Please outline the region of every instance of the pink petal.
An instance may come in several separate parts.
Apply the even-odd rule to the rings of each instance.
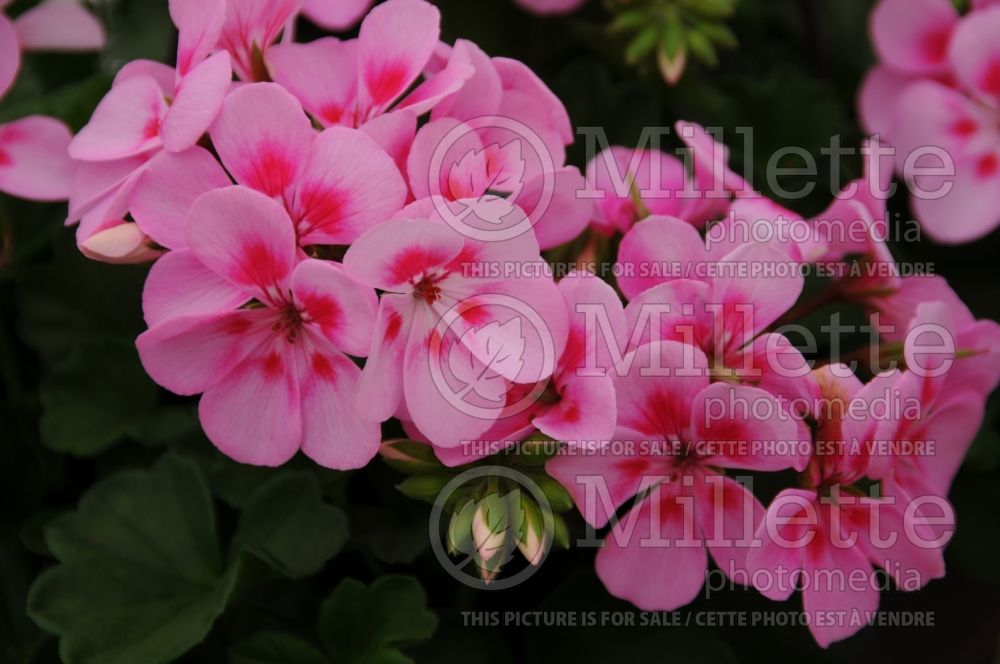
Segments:
[[[407,341],[417,302],[412,296],[387,293],[381,296],[375,327],[367,360],[356,389],[357,395],[354,404],[360,416],[377,421],[385,421],[394,415],[402,402],[403,392],[402,365]]]
[[[35,200],[49,201],[66,199],[69,195],[73,176],[73,165],[66,151],[71,139],[70,131],[61,121],[41,116],[31,116],[9,123],[0,125],[0,190],[10,195]]]
[[[441,101],[463,89],[468,80],[475,70],[465,57],[460,54],[450,59],[445,68],[430,76],[409,93],[395,106],[395,110],[405,109],[416,115],[421,115],[435,108]]]
[[[836,548],[829,542],[817,540],[807,549],[804,567],[810,579],[803,592],[803,610],[811,619],[809,628],[819,645],[825,649],[832,643],[852,636],[866,624],[865,619],[878,609],[879,593],[870,564],[860,547]],[[830,570],[842,570],[845,579],[855,579],[852,583],[826,584],[821,581]],[[857,612],[864,619],[860,622],[845,619]],[[820,616],[845,616],[844,620],[822,620]],[[858,583],[859,579],[865,579],[860,588]]]
[[[695,228],[685,221],[673,217],[653,216],[638,223],[622,238],[618,256],[617,282],[626,298],[631,299],[648,289],[675,278],[698,279],[695,270],[698,263],[704,263],[707,257],[704,242]]]
[[[137,155],[160,146],[160,121],[167,107],[159,86],[155,80],[147,76],[136,76],[127,79],[112,88],[97,106],[88,124],[80,130],[69,146],[69,154],[74,159],[84,161],[109,161]]]
[[[783,272],[781,266],[788,265],[788,258],[779,250],[769,246],[757,244],[747,244],[726,255],[719,262],[731,266],[723,269],[723,275],[713,281],[712,301],[722,305],[723,324],[728,326],[740,323],[740,317],[745,315],[740,308],[730,311],[730,307],[744,307],[749,305],[751,330],[740,329],[743,334],[752,332],[754,336],[766,328],[794,305],[803,289],[804,281],[801,271]],[[727,330],[728,338],[732,343],[737,341],[736,331]],[[747,277],[741,278],[729,268],[737,270],[747,269]],[[747,340],[739,340],[740,345]]]
[[[344,258],[344,265],[351,277],[360,282],[383,290],[409,292],[412,282],[431,270],[439,270],[450,263],[462,250],[464,243],[461,236],[446,226],[432,222],[401,219],[380,224],[368,231],[352,244]]]
[[[561,101],[545,84],[530,67],[517,60],[496,56],[492,61],[497,72],[500,76],[504,90],[521,92],[532,98],[546,119],[544,126],[553,131],[566,144],[572,143],[575,136],[567,111]]]
[[[276,336],[258,348],[220,382],[206,390],[199,404],[199,416],[206,435],[219,450],[236,461],[253,465],[278,466],[289,460],[299,449],[303,439],[303,418],[296,350],[280,336]]]
[[[168,319],[186,316],[202,316],[225,313],[238,308],[252,298],[252,293],[234,287],[206,267],[189,250],[170,251],[153,264],[145,281],[142,297],[144,317],[150,328]]]
[[[583,272],[573,272],[558,282],[558,288],[565,301],[570,323],[569,332],[565,348],[559,360],[560,367],[573,373],[580,367],[597,367],[609,370],[614,366],[614,359],[620,355],[628,340],[628,333],[624,310],[618,295],[610,285],[594,275]],[[588,318],[593,319],[597,314],[587,314],[585,308],[593,309],[596,304],[607,317],[609,331],[599,324],[595,329],[588,329]],[[610,339],[606,331],[611,333]]]
[[[808,464],[809,444],[799,444],[797,422],[786,414],[784,408],[773,395],[759,388],[716,382],[700,391],[692,399],[690,429],[694,440],[709,443],[720,443],[718,453],[711,456],[705,463],[720,467],[772,471],[782,470],[791,467],[802,469]]]
[[[360,69],[360,84],[359,107],[364,111],[364,119],[368,119],[384,110],[403,93],[418,76],[434,51],[440,31],[440,13],[435,7],[421,0],[388,0],[371,11],[362,23],[358,40],[358,58]]]
[[[353,406],[361,370],[344,355],[320,342],[300,347],[298,368],[301,384],[302,424],[302,452],[324,467],[345,470],[363,467],[377,455],[381,438],[381,429],[378,422],[363,419]]]
[[[280,44],[267,51],[267,63],[273,79],[300,100],[304,108],[324,126],[344,125],[353,126],[359,124],[355,115],[355,105],[357,93],[357,44],[356,40],[340,41],[332,37],[327,37],[305,44]]]
[[[596,568],[598,576],[612,595],[626,600],[645,611],[674,610],[694,600],[703,586],[707,564],[707,553],[704,546],[677,545],[683,540],[690,542],[690,534],[685,538],[685,522],[692,519],[678,503],[674,487],[664,488],[662,486],[622,519],[634,519],[635,528],[626,542],[618,542],[613,531],[606,539],[606,546],[597,553]],[[670,547],[656,546],[654,537],[670,541]],[[652,508],[652,501],[659,501],[658,515]]]
[[[902,90],[914,80],[911,76],[901,74],[885,66],[876,66],[867,73],[862,83],[858,96],[858,111],[862,125],[869,134],[879,135],[883,141],[891,141],[893,129],[892,116],[892,109]]]
[[[374,0],[306,0],[302,12],[309,20],[321,27],[333,31],[341,31],[346,30],[354,26],[368,10]]]
[[[171,318],[152,327],[137,338],[136,345],[144,368],[157,383],[178,394],[190,395],[202,392],[224,379],[236,366],[253,353],[260,354],[259,348],[272,335],[271,326],[274,320],[273,312],[261,309],[254,310],[242,309],[224,314]]]
[[[196,146],[179,153],[162,152],[152,160],[136,185],[130,199],[129,210],[141,229],[160,245],[173,249],[186,248],[184,224],[187,214],[195,200],[202,194],[213,189],[228,187],[231,183],[223,168],[207,150]]]
[[[942,276],[912,276],[902,279],[898,290],[887,296],[869,299],[868,305],[879,315],[879,325],[888,328],[879,333],[887,341],[902,341],[910,327],[911,322],[916,315],[919,305],[925,302],[943,302],[949,309],[949,317],[960,326],[971,325],[974,321],[974,316]]]
[[[20,46],[18,42],[18,38],[13,25],[6,17],[0,14],[0,98],[2,98],[14,83],[20,67]]]
[[[179,81],[172,103],[163,119],[160,131],[164,146],[169,152],[178,152],[193,146],[208,129],[218,114],[230,85],[232,74],[229,54],[220,51],[198,65]]]
[[[383,114],[361,126],[361,131],[370,136],[392,158],[400,173],[405,173],[407,160],[417,129],[416,117],[411,111],[402,110]]]
[[[738,481],[723,475],[702,475],[694,477],[695,509],[701,534],[717,566],[732,580],[740,580],[747,571],[747,556],[754,549],[751,545],[758,527],[764,520],[764,508],[750,490]]]
[[[494,115],[499,110],[503,91],[501,78],[490,58],[474,43],[467,40],[458,39],[455,43],[444,71],[455,62],[463,62],[472,68],[472,73],[465,81],[460,90],[446,98],[434,108],[431,117],[435,119],[447,116],[463,121],[481,116]]]
[[[139,59],[128,62],[120,68],[113,81],[112,88],[129,79],[142,76],[150,77],[156,81],[164,97],[169,98],[173,96],[177,75],[176,70],[171,66],[155,61],[143,59]]]
[[[474,198],[485,192],[472,183],[481,181],[486,170],[486,156],[478,134],[470,127],[452,118],[443,118],[426,123],[416,134],[407,157],[406,172],[411,190],[417,200],[432,196],[443,196],[451,200],[468,197]]]
[[[406,186],[392,159],[374,140],[359,130],[334,126],[316,137],[297,183],[294,200],[291,206],[301,244],[350,244],[372,227],[389,219],[403,207],[407,192]]]
[[[362,357],[367,356],[374,332],[377,301],[374,291],[369,288],[360,286],[349,278],[339,264],[307,258],[299,264],[292,274],[291,289],[294,298],[309,329],[323,338],[336,348],[351,355]]]
[[[213,51],[219,39],[226,16],[226,0],[170,0],[169,7],[171,18],[179,32],[177,63],[177,74],[183,78]]]
[[[532,224],[535,236],[542,250],[558,246],[575,238],[584,230],[592,217],[594,209],[592,201],[579,195],[586,185],[583,177],[576,167],[563,167],[548,175],[539,175],[523,183],[523,186],[514,199],[515,203],[527,212]],[[546,188],[551,188],[551,198],[545,206],[541,205]]]
[[[295,238],[291,222],[282,206],[256,191],[242,187],[227,187],[210,191],[199,197],[190,208],[185,228],[187,245],[205,266],[237,287],[254,290],[258,297],[266,301],[283,300],[296,256]]]
[[[584,4],[586,0],[515,0],[516,3],[524,9],[541,16],[560,15],[573,12]]]
[[[940,74],[947,71],[948,48],[952,33],[959,20],[958,14],[953,4],[948,0],[881,0],[871,14],[871,30],[874,48],[884,63],[901,72],[926,75]]]
[[[710,304],[711,287],[703,282],[684,279],[676,279],[644,291],[630,301],[625,310],[627,325],[628,343],[630,347],[653,340],[671,340],[695,345],[704,352],[715,352],[716,339],[713,334],[714,322]],[[661,326],[656,329],[657,318]]]
[[[1000,46],[995,38],[1000,27],[1000,8],[993,7],[965,17],[956,29],[948,57],[959,81],[981,98],[995,107],[1000,107]]]
[[[719,192],[714,191],[719,188],[738,194],[750,194],[754,191],[751,185],[729,167],[730,149],[721,143],[702,126],[696,123],[680,120],[675,125],[675,130],[679,136],[691,150],[694,161],[695,174],[700,189],[708,198],[719,197]],[[725,200],[725,196],[718,199]]]
[[[14,23],[18,38],[23,50],[63,51],[78,51],[99,50],[104,47],[106,40],[104,31],[99,21],[80,4],[72,0],[47,0],[18,16]]]
[[[815,515],[816,492],[804,489],[785,489],[779,493],[767,509],[755,535],[762,543],[761,547],[750,550],[746,558],[748,574],[756,589],[772,601],[785,601],[793,594],[798,576],[797,572],[801,569],[804,561],[804,546],[790,546],[809,537],[809,527],[803,523],[810,518],[810,512]],[[769,532],[775,532],[784,542],[771,536]]]
[[[271,83],[258,83],[241,87],[227,96],[210,132],[213,143],[223,163],[238,183],[257,190],[271,197],[290,197],[292,185],[301,171],[313,140],[316,134],[297,100],[278,85]]]
[[[541,432],[554,439],[573,445],[602,445],[611,440],[616,425],[615,392],[612,380],[609,376],[578,376],[571,370],[558,378],[556,383],[560,400],[543,413],[533,419],[533,423]]]

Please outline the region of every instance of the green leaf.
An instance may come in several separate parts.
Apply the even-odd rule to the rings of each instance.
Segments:
[[[40,387],[40,397],[44,410],[40,424],[40,431],[43,442],[54,450],[80,456],[91,456],[101,452],[127,435],[143,434],[157,399],[157,389],[144,371],[133,347],[122,344],[105,343],[80,346],[43,376]]]
[[[329,664],[330,660],[316,648],[307,642],[295,636],[278,632],[269,631],[259,633],[229,650],[228,659],[230,664]]]
[[[401,473],[410,474],[441,472],[447,470],[434,453],[432,446],[425,443],[403,439],[405,440],[388,441],[382,444],[380,453],[383,460],[387,465]]]
[[[396,486],[399,491],[408,497],[433,503],[438,497],[443,488],[447,485],[451,478],[446,475],[432,474],[426,475],[417,475],[409,477]]]
[[[625,61],[630,64],[635,64],[653,52],[656,47],[660,37],[660,30],[659,26],[653,25],[646,28],[635,37],[628,46],[625,52]]]
[[[437,618],[426,606],[425,593],[415,578],[403,576],[391,575],[380,578],[369,587],[353,579],[343,580],[320,608],[319,636],[328,651],[339,664],[396,664],[412,661],[397,649],[412,642],[430,638],[437,626]]]
[[[541,476],[532,478],[536,483],[550,503],[551,509],[555,512],[564,512],[573,508],[573,502],[572,498],[565,488],[555,480],[547,476]]]
[[[82,498],[77,511],[54,519],[45,529],[46,542],[60,564],[43,572],[32,585],[28,599],[28,615],[42,628],[60,636],[60,655],[67,664],[98,662],[105,664],[157,664],[175,659],[203,639],[228,602],[238,574],[238,564],[224,568],[217,537],[213,507],[207,484],[194,462],[167,455],[148,471],[123,471],[93,486]]]
[[[718,60],[715,48],[705,34],[696,30],[688,30],[686,33],[686,41],[691,54],[702,62],[710,66],[717,66]]]
[[[252,494],[243,511],[231,548],[231,555],[235,556],[244,551],[256,555],[285,576],[299,578],[316,574],[343,546],[347,537],[346,516],[337,508],[323,502],[319,482],[313,474],[308,472],[285,472],[272,478]]]

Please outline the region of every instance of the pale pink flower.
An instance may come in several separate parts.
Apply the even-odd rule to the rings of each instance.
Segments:
[[[435,445],[452,448],[482,435],[500,415],[492,397],[505,394],[507,382],[535,384],[555,371],[555,356],[546,357],[546,337],[555,353],[560,353],[567,340],[567,319],[561,294],[545,272],[534,237],[527,233],[501,242],[484,242],[467,238],[446,224],[438,212],[446,202],[426,200],[407,206],[396,220],[377,225],[351,245],[343,261],[348,272],[357,281],[382,291],[375,333],[355,404],[364,416],[381,421],[398,414],[411,422]],[[455,404],[446,393],[458,379],[450,368],[459,365],[468,368],[464,373],[478,377],[463,387],[491,387],[489,394],[467,389],[468,398],[488,412],[469,411]],[[506,277],[506,269],[513,265],[523,269],[522,274]],[[497,295],[517,302],[512,308],[496,302]],[[442,378],[435,379],[430,365],[442,368]]]
[[[222,452],[242,463],[275,466],[288,461],[299,449],[321,465],[341,469],[362,467],[377,453],[380,437],[379,423],[363,419],[352,406],[361,370],[345,355],[365,356],[372,333],[376,303],[374,293],[353,283],[336,263],[307,259],[300,262],[293,227],[282,206],[262,194],[242,187],[229,187],[204,193],[192,207],[184,230],[189,252],[174,252],[167,256],[188,256],[188,266],[196,263],[221,278],[236,299],[206,307],[200,314],[187,314],[158,321],[136,340],[142,363],[154,381],[181,395],[203,393],[198,411],[206,435]]]
[[[724,468],[775,471],[804,464],[806,459],[796,455],[797,428],[793,421],[777,416],[780,407],[772,395],[753,387],[708,382],[708,359],[697,349],[671,340],[642,345],[631,356],[632,364],[627,373],[614,376],[619,421],[613,445],[608,454],[576,453],[569,448],[548,462],[547,471],[569,491],[585,520],[597,529],[606,525],[617,510],[635,496],[642,496],[612,529],[596,559],[596,571],[609,592],[645,610],[673,610],[695,599],[704,582],[708,551],[722,571],[732,578],[745,567],[753,531],[763,517],[763,508],[750,491],[726,474]],[[751,450],[755,442],[791,442],[788,453],[760,454]],[[611,504],[587,495],[594,478],[602,478]],[[771,405],[774,418],[756,418],[741,403]],[[646,374],[651,367],[671,367],[671,375]],[[721,414],[709,406],[720,401],[732,405]]]
[[[66,153],[66,149],[71,139],[71,133],[63,123],[55,119],[41,116],[31,116],[12,122],[0,124],[0,192],[26,199],[45,201],[65,200],[69,195],[73,166]]]

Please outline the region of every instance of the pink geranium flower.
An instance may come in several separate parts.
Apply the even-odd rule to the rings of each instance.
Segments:
[[[757,388],[708,382],[708,359],[697,349],[671,340],[642,345],[630,357],[632,363],[627,372],[615,375],[618,415],[617,432],[607,454],[577,454],[570,448],[548,462],[547,469],[570,493],[586,521],[598,529],[609,523],[616,510],[638,495],[639,501],[619,519],[597,555],[596,570],[609,592],[645,610],[672,610],[695,599],[704,582],[708,552],[731,579],[745,567],[753,532],[763,516],[763,508],[750,491],[725,474],[725,469],[779,470],[804,464],[794,422],[780,416],[781,408],[773,396]],[[774,417],[762,418],[751,416],[751,404],[767,406]],[[780,442],[791,446],[774,445],[775,454],[754,452],[753,445]],[[595,477],[606,496],[593,493]],[[663,376],[663,366],[673,370]]]
[[[157,322],[137,339],[137,345],[143,365],[154,380],[180,395],[203,393],[198,411],[206,435],[222,452],[243,463],[276,466],[288,461],[299,449],[321,465],[341,469],[363,467],[377,452],[380,436],[379,423],[362,418],[352,406],[361,371],[344,353],[364,357],[372,334],[376,302],[373,291],[355,285],[335,263],[307,259],[300,262],[293,227],[282,206],[258,192],[241,187],[230,187],[205,193],[192,206],[184,232],[193,258],[224,281],[240,302],[218,303],[213,311],[175,316]],[[146,288],[170,288],[166,283]]]
[[[104,47],[105,37],[101,24],[77,2],[70,0],[48,0],[26,11],[12,21],[1,12],[12,0],[0,0],[0,99],[4,96],[13,84],[20,67],[22,51],[81,51],[98,50]]]
[[[614,387],[610,373],[614,363],[611,348],[619,351],[625,334],[624,312],[619,298],[610,286],[595,276],[587,273],[573,273],[558,282],[569,320],[569,336],[552,375],[542,386],[511,382],[504,398],[504,408],[495,423],[476,440],[455,448],[435,447],[435,454],[448,466],[461,465],[498,452],[538,431],[553,439],[590,448],[602,446],[610,440],[614,432],[617,418]],[[607,316],[608,331],[598,325],[593,311],[586,313],[584,307],[597,308]],[[526,407],[523,399],[531,399]]]
[[[33,200],[52,201],[62,200],[68,197],[74,167],[66,154],[66,148],[72,137],[68,128],[61,121],[41,116],[31,116],[13,122],[0,124],[0,191],[10,195]]]
[[[562,15],[571,13],[579,8],[584,4],[586,0],[515,0],[516,4],[530,12],[542,16],[549,16]]]
[[[902,590],[915,590],[945,573],[941,550],[949,535],[936,534],[908,508],[907,497],[886,486],[873,496],[855,486],[870,475],[869,461],[886,455],[870,445],[877,416],[875,403],[888,391],[892,400],[893,386],[900,374],[882,376],[863,386],[844,364],[817,370],[816,375],[826,403],[819,418],[814,453],[805,476],[806,489],[784,489],[771,504],[755,536],[764,544],[747,555],[748,574],[759,591],[771,599],[785,601],[798,586],[803,590],[803,608],[810,618],[809,629],[823,648],[860,630],[878,607],[879,594],[872,566],[883,567]],[[899,422],[899,412],[892,412],[887,421]],[[942,494],[934,494],[939,503],[949,510]],[[849,620],[855,611],[861,612],[861,620]],[[869,419],[859,418],[858,413],[868,413]]]
[[[469,239],[445,223],[439,215],[444,202],[427,199],[404,208],[398,219],[376,226],[351,245],[343,261],[348,272],[357,281],[383,291],[376,327],[356,403],[364,416],[381,421],[400,413],[401,419],[410,420],[433,444],[452,448],[483,434],[501,414],[494,400],[505,393],[507,382],[534,384],[550,376],[568,335],[565,308],[559,291],[547,274],[534,238],[528,233],[496,243]],[[465,409],[449,397],[460,392],[468,395],[478,410]],[[520,273],[506,276],[510,266],[518,266]],[[444,376],[435,379],[431,363]],[[497,303],[498,296],[511,304]]]
[[[232,79],[231,59],[225,51],[212,54],[221,31],[225,8],[224,0],[205,2],[190,0],[171,0],[171,16],[179,31],[177,68],[151,61],[137,60],[129,63],[119,71],[109,92],[97,106],[88,124],[80,130],[69,146],[70,157],[79,162],[70,199],[69,223],[81,222],[76,235],[81,250],[93,258],[115,262],[136,262],[153,258],[161,253],[137,227],[125,221],[130,196],[144,170],[158,152],[178,153],[191,148],[205,133],[219,111]]]

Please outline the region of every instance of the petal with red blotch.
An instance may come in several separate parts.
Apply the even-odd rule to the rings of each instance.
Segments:
[[[206,390],[199,404],[199,416],[206,435],[219,450],[234,460],[252,465],[277,466],[287,462],[299,449],[303,439],[303,423],[300,384],[295,347],[287,343],[283,336],[275,336],[260,346],[220,382]]]
[[[446,97],[433,109],[431,117],[435,119],[447,116],[463,121],[482,116],[494,115],[499,111],[503,90],[502,81],[491,59],[475,44],[467,40],[459,39],[452,48],[447,65],[443,71],[460,62],[473,69],[458,91]]]
[[[69,145],[69,154],[74,159],[82,161],[109,161],[137,155],[160,146],[160,121],[167,107],[158,83],[148,76],[137,76],[125,80],[113,87],[97,106],[88,124],[80,130]]]
[[[503,404],[498,404],[482,393],[477,382],[462,382],[446,369],[453,362],[452,353],[463,355],[468,366],[475,366],[475,360],[468,355],[468,351],[450,335],[439,344],[432,343],[437,318],[428,307],[418,304],[407,342],[403,365],[403,391],[407,409],[415,426],[435,445],[443,447],[458,447],[464,441],[477,440],[491,427],[502,411]],[[486,381],[503,380],[498,376],[488,376],[489,368],[477,367],[475,372]],[[431,363],[436,363],[440,371],[432,372]]]
[[[906,86],[898,96],[890,114],[889,122],[892,126],[892,140],[896,148],[896,170],[912,169],[923,162],[906,163],[910,156],[920,148],[930,145],[950,152],[957,161],[977,155],[983,150],[975,149],[995,142],[995,113],[958,91],[933,80],[923,79]],[[935,189],[925,186],[924,191],[935,193]],[[940,167],[940,157],[936,161]]]
[[[361,18],[372,4],[373,0],[306,0],[301,12],[311,21],[326,30],[341,31],[353,27]]]
[[[947,244],[960,244],[986,236],[1000,225],[1000,214],[995,203],[1000,197],[1000,149],[972,159],[956,159],[954,177],[922,176],[915,178],[923,191],[934,191],[949,182],[953,185],[945,194],[937,198],[931,198],[915,193],[911,196],[911,206],[928,236],[940,243]]]
[[[886,66],[876,66],[866,74],[859,91],[857,103],[861,123],[868,133],[880,135],[883,141],[891,141],[893,132],[892,109],[899,95],[905,87],[914,81],[913,77],[902,74]]]
[[[621,505],[658,482],[670,471],[663,457],[640,454],[642,437],[620,429],[612,436],[616,444],[596,454],[593,450],[564,447],[546,463],[546,472],[558,481],[570,494],[583,518],[595,528],[603,528]]]
[[[761,542],[761,546],[750,550],[746,557],[747,571],[752,584],[764,596],[775,601],[786,601],[795,590],[797,580],[804,561],[805,547],[818,536],[809,526],[810,521],[814,527],[818,520],[815,492],[802,489],[785,489],[779,493],[768,507],[754,537]]]
[[[291,291],[308,328],[340,350],[353,356],[364,357],[368,353],[375,327],[377,301],[374,291],[351,280],[340,265],[327,261],[307,259],[297,265],[292,276]]]
[[[674,265],[680,268],[680,272],[673,274],[673,278],[693,278],[695,265],[707,259],[704,241],[692,225],[682,220],[672,217],[652,216],[638,223],[622,238],[618,256],[618,284],[626,298],[631,299],[652,287],[670,281]]]
[[[627,347],[632,349],[643,343],[666,340],[675,341],[693,345],[705,352],[715,352],[714,323],[708,302],[710,287],[703,282],[684,279],[677,279],[654,287],[639,294],[625,307]]]
[[[423,220],[398,219],[380,224],[369,230],[350,246],[344,258],[344,265],[351,277],[357,281],[378,289],[401,292],[410,292],[413,281],[427,274],[443,273],[444,269],[462,251],[464,244],[462,237],[445,225]]]
[[[627,366],[619,367],[614,377],[616,391],[619,429],[628,429],[656,440],[687,440],[692,417],[692,396],[702,391],[708,384],[708,360],[700,350],[692,346],[673,341],[660,341],[642,345],[626,356]]]
[[[945,73],[948,68],[948,52],[953,30],[959,22],[958,12],[949,0],[881,0],[873,10],[870,20],[873,45],[882,62],[901,72],[923,75],[935,75]]]
[[[1000,7],[992,7],[965,17],[955,31],[948,57],[950,63],[959,81],[981,99],[995,107],[1000,107],[1000,47],[997,43],[996,35],[1000,27]]]
[[[406,185],[391,157],[371,138],[359,130],[333,126],[316,137],[296,185],[295,193],[290,209],[296,222],[300,245],[329,244],[347,245],[358,239],[365,231],[390,218],[404,206],[407,192]]]
[[[384,110],[404,92],[419,75],[437,45],[440,32],[440,11],[432,5],[422,0],[390,0],[374,8],[362,22],[358,39],[359,87],[359,109],[365,121]]]
[[[91,259],[113,264],[132,264],[149,262],[162,255],[163,250],[153,246],[149,239],[135,223],[122,220],[118,223],[106,225],[82,240],[78,240],[78,247],[83,254]]]
[[[222,167],[208,151],[198,145],[179,153],[160,152],[151,162],[137,183],[130,198],[129,209],[133,217],[143,231],[161,245],[173,249],[181,249],[186,247],[184,224],[187,214],[193,203],[201,194],[214,189],[231,186],[231,182]]]
[[[611,286],[596,276],[586,272],[572,272],[558,282],[557,286],[565,302],[569,320],[569,333],[565,347],[559,359],[559,368],[575,374],[579,369],[583,373],[595,368],[610,370],[624,351],[628,338],[626,319],[620,299]]]
[[[447,66],[421,83],[395,106],[395,110],[407,110],[417,115],[421,115],[434,108],[443,100],[463,89],[469,78],[474,72],[473,66],[461,57],[449,59]]]
[[[67,51],[82,51],[103,49],[106,41],[104,31],[99,21],[79,3],[67,0],[47,0],[18,16],[14,23],[19,42],[24,50]]]
[[[283,207],[273,200],[254,190],[236,186],[209,191],[198,198],[191,207],[185,224],[186,244],[205,266],[238,287],[254,290],[261,300],[283,302],[296,257],[296,247],[293,227]]]
[[[242,309],[228,313],[205,316],[187,316],[169,319],[150,328],[137,338],[136,344],[143,366],[154,381],[177,394],[192,395],[204,391],[222,380],[247,357],[258,350],[266,340],[274,334],[271,328],[275,319],[275,312],[264,309]]]
[[[256,83],[239,87],[227,96],[219,113],[209,131],[213,144],[223,163],[239,184],[253,188],[271,197],[291,196],[290,188],[300,173],[316,133],[298,101],[280,86],[273,83]]]
[[[774,247],[752,243],[743,246],[729,253],[720,260],[721,265],[729,264],[732,269],[723,269],[719,277],[713,279],[712,302],[721,306],[720,316],[727,347],[733,344],[742,346],[776,320],[794,305],[802,291],[804,284],[804,278],[799,270],[793,270],[791,274],[784,273],[779,269],[781,264],[788,264],[789,258],[782,251]],[[751,278],[737,276],[744,268]]]
[[[443,196],[450,200],[469,197],[475,198],[486,192],[477,184],[482,182],[486,167],[483,146],[476,132],[470,127],[455,119],[446,117],[426,123],[417,132],[407,156],[406,172],[411,190],[418,200],[431,196]]]
[[[704,462],[718,467],[770,471],[782,470],[790,467],[803,469],[809,461],[809,445],[798,445],[798,428],[794,419],[785,414],[784,408],[773,395],[758,388],[721,382],[716,382],[698,392],[692,399],[690,430],[695,444],[704,443],[710,455]]]
[[[407,160],[417,129],[417,122],[416,115],[409,110],[400,110],[383,114],[361,126],[360,130],[371,137],[392,158],[400,173],[405,173]]]
[[[533,231],[541,249],[547,249],[568,242],[580,234],[593,216],[594,208],[592,201],[579,195],[586,185],[583,177],[576,167],[563,167],[552,173],[539,175],[525,182],[515,198],[515,203],[526,211],[532,222]],[[545,195],[546,188],[551,191],[551,197]]]
[[[377,314],[375,328],[364,369],[356,387],[357,395],[353,402],[357,411],[362,417],[380,422],[388,419],[396,413],[402,400],[403,390],[403,360],[407,341],[417,302],[412,296],[387,293],[382,295]]]
[[[785,404],[792,404],[802,407],[818,404],[819,388],[812,373],[810,364],[798,349],[783,334],[767,333],[755,337],[751,344],[732,355],[726,357],[724,361],[726,367],[733,370],[737,377],[762,389],[778,397]]]
[[[533,423],[540,431],[553,439],[563,441],[570,445],[605,445],[614,433],[617,417],[615,405],[615,392],[612,378],[606,375],[592,376],[578,376],[572,371],[556,379],[559,401],[533,419]]]
[[[306,110],[324,126],[344,125],[353,127],[358,124],[355,114],[357,91],[357,44],[356,40],[342,41],[332,37],[326,37],[304,44],[278,44],[267,51],[267,65],[273,79],[298,99]]]
[[[566,145],[573,142],[575,135],[567,112],[562,102],[530,68],[520,61],[502,57],[494,57],[492,61],[497,72],[500,76],[504,90],[520,91],[531,97],[547,119],[545,126],[555,132]]]
[[[862,513],[862,528],[858,530],[860,545],[865,549],[872,564],[882,567],[893,579],[898,587],[911,591],[922,587],[932,579],[942,578],[945,574],[945,565],[943,555],[943,546],[931,547],[919,545],[911,535],[916,525],[904,516],[908,508],[897,498],[895,503],[865,497],[860,499],[856,509]]]
[[[605,541],[606,546],[598,552],[595,565],[597,574],[610,593],[646,611],[674,610],[694,600],[702,587],[708,563],[706,549],[703,544],[693,541],[687,529],[692,527],[690,510],[683,507],[674,488],[661,485],[612,528]],[[629,533],[625,524],[635,524]]]
[[[747,579],[747,555],[755,549],[755,532],[764,519],[765,509],[749,489],[737,481],[724,475],[707,473],[694,476],[695,509],[699,527],[708,549],[717,566],[732,580]]]
[[[321,340],[299,346],[298,369],[301,388],[302,418],[302,452],[323,467],[345,470],[363,467],[378,453],[381,436],[380,422],[363,419],[353,406],[361,370],[344,355]]]
[[[65,200],[69,196],[74,169],[66,151],[72,137],[67,127],[61,121],[41,116],[31,116],[9,123],[0,125],[0,191],[22,198],[45,201]]]
[[[150,327],[169,319],[184,316],[202,316],[230,312],[252,299],[252,293],[236,288],[203,265],[190,250],[169,251],[153,264],[145,281],[142,297],[142,303],[145,320]]]
[[[859,547],[837,548],[829,541],[817,539],[806,550],[804,569],[809,579],[803,591],[803,611],[810,618],[809,629],[820,646],[826,649],[831,643],[850,637],[864,627],[877,611],[879,600],[879,591],[873,570],[863,550]],[[845,618],[857,614],[862,618],[856,622]],[[834,619],[826,620],[822,617],[844,616],[842,620]],[[836,578],[844,578],[843,582],[837,583]],[[839,577],[838,572],[842,572],[844,577]]]
[[[183,77],[202,62],[216,47],[226,15],[226,0],[170,0],[169,5],[170,16],[178,30],[177,71],[179,77]]]
[[[229,89],[232,78],[232,73],[229,54],[225,52],[218,52],[194,68],[185,76],[179,80],[172,104],[165,115],[161,124],[160,133],[165,149],[171,152],[179,152],[195,145],[215,119]]]
[[[13,25],[6,17],[0,14],[0,99],[4,96],[13,84],[19,71],[21,58],[18,38]]]

